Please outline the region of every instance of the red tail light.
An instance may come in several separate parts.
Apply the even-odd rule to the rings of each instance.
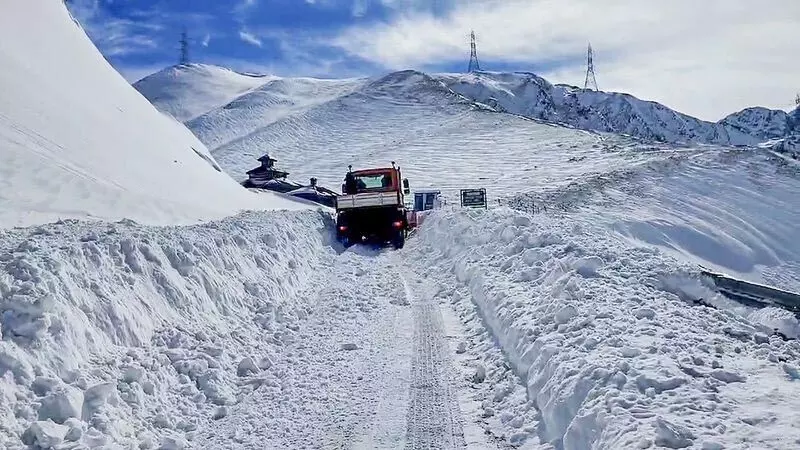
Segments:
[[[402,228],[403,226],[403,222],[401,221],[395,221],[393,224],[394,227],[397,228]]]
[[[343,225],[341,225],[338,227],[339,231],[345,231],[347,230],[347,226]]]

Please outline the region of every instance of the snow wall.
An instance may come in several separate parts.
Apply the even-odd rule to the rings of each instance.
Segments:
[[[800,435],[791,425],[797,418],[799,344],[769,333],[776,323],[797,332],[797,322],[787,311],[772,311],[768,327],[758,323],[758,315],[749,320],[732,311],[692,305],[686,299],[703,297],[708,301],[718,301],[694,268],[650,247],[634,247],[604,226],[541,216],[532,217],[506,208],[486,211],[453,211],[430,216],[412,247],[420,266],[433,276],[441,276],[439,298],[452,304],[464,320],[477,312],[495,338],[512,367],[526,385],[529,399],[540,411],[539,439],[566,450],[592,448],[648,448],[654,445],[672,448],[733,448],[742,443],[750,447],[794,446]],[[495,371],[505,370],[503,359],[486,363]]]
[[[271,364],[270,355],[287,340],[291,340],[298,321],[307,314],[303,290],[313,288],[314,274],[330,265],[334,252],[328,244],[329,216],[310,211],[295,212],[248,213],[219,222],[193,226],[154,228],[128,222],[89,224],[70,221],[23,230],[0,231],[0,402],[0,447],[7,449],[26,448],[22,443],[43,445],[64,441],[68,444],[137,446],[143,448],[180,445],[191,439],[194,430],[204,428],[203,422],[225,414],[226,407],[261,383],[276,383],[274,376],[242,378],[238,375],[256,375]],[[266,333],[271,339],[254,339]]]

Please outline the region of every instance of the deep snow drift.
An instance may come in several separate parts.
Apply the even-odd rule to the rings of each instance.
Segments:
[[[297,208],[299,204],[270,195],[258,196],[245,191],[220,169],[203,144],[180,123],[160,113],[126,82],[103,58],[80,27],[72,21],[61,2],[23,2],[0,6],[0,58],[4,62],[0,77],[0,180],[0,227],[34,224],[66,218],[132,219],[150,223],[170,223],[229,215],[239,210],[272,207]]]

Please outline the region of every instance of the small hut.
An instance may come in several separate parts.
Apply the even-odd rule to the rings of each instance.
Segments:
[[[257,159],[262,164],[258,167],[247,171],[248,179],[243,183],[245,187],[264,188],[269,188],[270,185],[277,188],[276,190],[285,192],[295,188],[299,185],[285,181],[289,173],[275,168],[276,159],[271,157],[268,153]]]

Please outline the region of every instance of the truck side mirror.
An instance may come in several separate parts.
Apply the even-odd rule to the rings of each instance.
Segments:
[[[404,179],[403,181],[403,185],[404,191],[403,189],[404,194],[410,194],[410,190],[409,183],[408,179]]]
[[[346,184],[342,184],[341,189],[342,189],[342,193],[347,193]]]

